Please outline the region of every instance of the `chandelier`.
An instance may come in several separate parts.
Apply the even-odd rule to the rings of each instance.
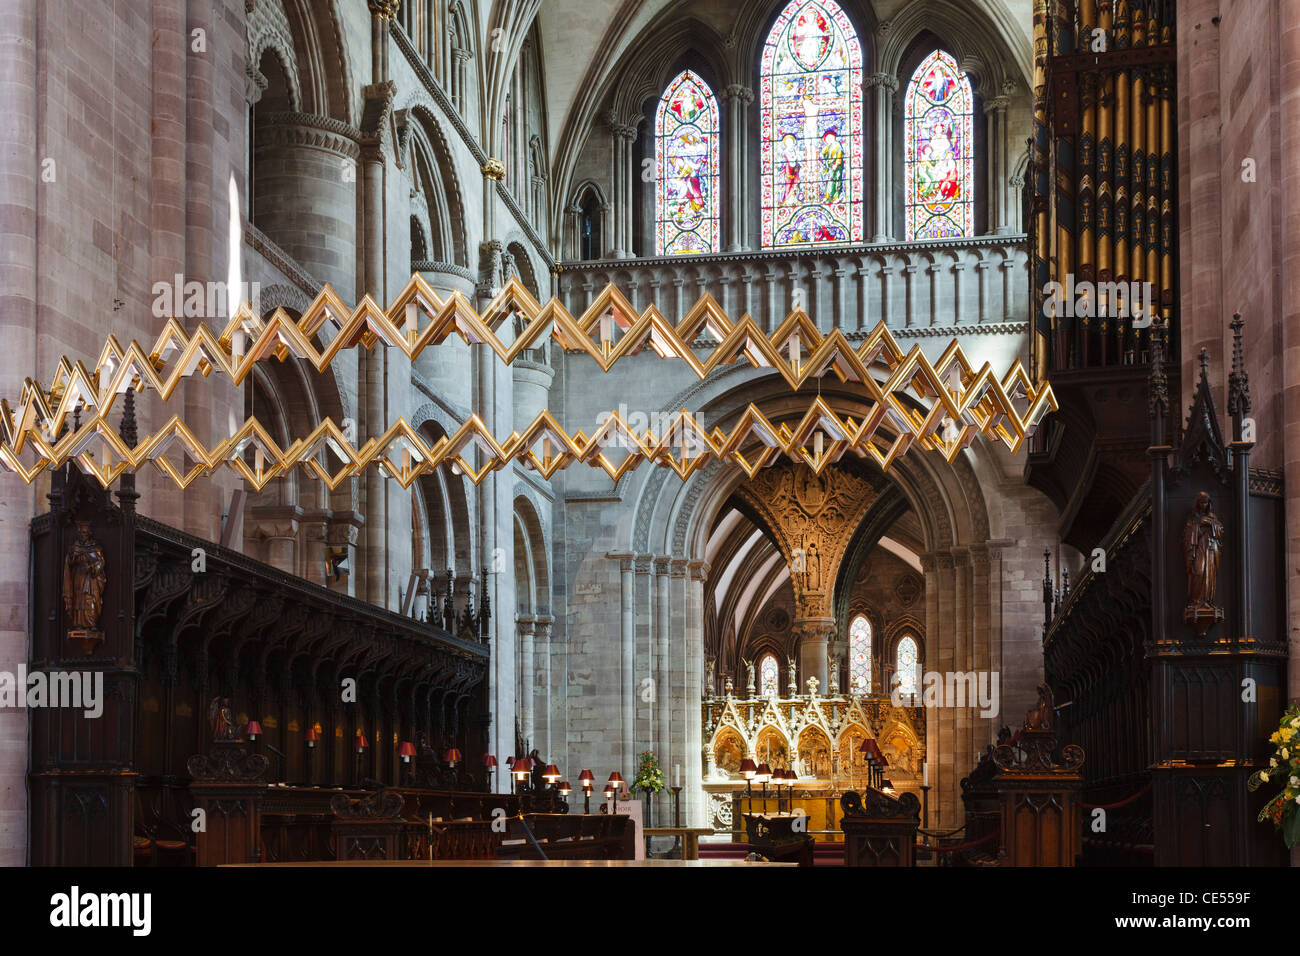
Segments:
[[[950,463],[979,433],[1016,453],[1043,415],[1058,408],[1048,382],[1033,382],[1018,359],[999,379],[988,363],[975,370],[954,338],[933,365],[916,345],[905,352],[882,322],[856,347],[837,329],[824,336],[805,312],[793,311],[772,333],[765,333],[748,314],[733,322],[707,293],[673,326],[653,304],[639,312],[610,284],[580,316],[573,316],[555,297],[540,305],[515,277],[478,313],[460,291],[441,296],[417,273],[385,311],[369,295],[350,310],[327,284],[296,322],[281,308],[263,321],[246,301],[218,336],[202,322],[192,333],[170,318],[151,349],[133,341],[124,348],[110,335],[93,369],[63,356],[48,387],[28,378],[16,405],[0,399],[0,465],[31,483],[42,472],[72,461],[107,487],[120,475],[151,463],[182,488],[225,465],[258,489],[298,467],[332,488],[374,466],[404,487],[443,463],[475,482],[515,460],[547,477],[577,461],[602,469],[614,480],[646,460],[670,468],[684,479],[712,459],[734,462],[750,476],[782,454],[819,472],[851,451],[886,469],[914,444],[941,453]],[[384,433],[358,445],[329,417],[282,449],[252,415],[232,434],[207,448],[177,414],[131,444],[108,421],[118,397],[153,389],[165,403],[194,372],[207,379],[214,371],[240,386],[258,363],[295,357],[324,372],[341,352],[361,347],[395,349],[411,360],[451,337],[488,348],[506,365],[552,338],[566,351],[586,351],[605,373],[622,358],[650,349],[662,359],[679,358],[701,378],[738,360],[780,375],[794,391],[829,372],[858,391],[853,415],[839,413],[819,394],[796,425],[773,422],[751,403],[729,430],[709,428],[683,409],[659,431],[637,431],[615,410],[589,435],[581,430],[569,434],[545,408],[522,430],[495,437],[476,413],[452,433],[430,442],[399,417]],[[517,330],[506,342],[500,333]]]

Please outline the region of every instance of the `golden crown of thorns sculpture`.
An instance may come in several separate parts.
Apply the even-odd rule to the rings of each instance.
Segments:
[[[819,472],[850,450],[887,468],[914,443],[941,452],[950,463],[979,433],[1016,451],[1043,415],[1058,408],[1049,383],[1031,381],[1018,359],[1000,380],[987,364],[973,370],[955,338],[933,365],[916,345],[904,353],[882,321],[856,349],[838,329],[823,336],[803,311],[792,312],[770,336],[746,314],[733,323],[707,293],[674,327],[652,304],[639,314],[612,284],[577,318],[554,298],[541,306],[515,278],[479,314],[459,291],[440,297],[420,275],[414,275],[387,311],[367,295],[351,312],[327,284],[296,322],[281,308],[263,321],[245,301],[218,337],[202,322],[191,334],[172,318],[148,352],[134,341],[124,349],[111,334],[92,371],[64,356],[48,389],[28,378],[16,408],[0,399],[0,463],[30,483],[42,472],[72,460],[107,487],[121,474],[151,462],[182,488],[225,464],[258,489],[298,466],[333,489],[373,465],[406,488],[422,473],[448,463],[475,482],[516,459],[547,477],[574,462],[585,462],[617,479],[644,460],[669,467],[684,479],[712,458],[733,461],[751,476],[781,453]],[[357,448],[330,418],[282,450],[253,416],[232,435],[208,449],[177,415],[131,447],[107,421],[118,396],[153,388],[165,402],[196,371],[206,378],[214,369],[241,385],[258,362],[298,357],[323,372],[344,349],[383,346],[401,351],[410,360],[454,334],[473,345],[487,345],[506,364],[553,336],[565,350],[586,351],[604,370],[649,346],[660,358],[680,358],[702,379],[715,369],[744,357],[756,368],[774,370],[794,389],[829,372],[860,387],[865,416],[840,416],[819,395],[796,427],[774,423],[751,403],[729,432],[707,428],[683,409],[660,434],[636,431],[615,411],[591,434],[568,434],[546,409],[525,428],[499,441],[475,413],[454,432],[430,444],[401,418]],[[498,328],[523,324],[508,346],[497,334]],[[331,330],[335,333],[321,350],[312,340]],[[881,365],[887,378],[879,384],[869,370]],[[615,462],[605,451],[613,446],[627,452]],[[706,333],[716,345],[697,344]]]

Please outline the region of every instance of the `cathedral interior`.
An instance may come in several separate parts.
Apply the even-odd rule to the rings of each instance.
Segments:
[[[0,861],[9,866],[201,867],[238,863],[584,860],[811,866],[1287,866],[1300,859],[1300,764],[1287,748],[1300,714],[1300,0],[129,0],[1,0],[0,317]]]

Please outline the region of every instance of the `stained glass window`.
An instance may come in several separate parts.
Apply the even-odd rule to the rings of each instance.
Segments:
[[[905,103],[905,154],[906,240],[964,237],[974,234],[973,98],[969,81],[950,55],[939,50],[930,54],[915,71],[907,89]]]
[[[871,693],[871,627],[866,617],[859,614],[851,623],[849,633],[849,692],[852,696]]]
[[[761,62],[762,236],[764,248],[859,242],[863,240],[862,123],[862,53],[856,34],[846,15],[833,0],[792,0],[781,13],[768,36]]]
[[[898,642],[896,650],[895,684],[899,698],[907,698],[914,697],[918,692],[918,647],[916,641],[910,636],[906,636]]]
[[[719,252],[719,139],[717,102],[707,84],[690,70],[685,70],[669,84],[660,102],[656,115],[656,255],[675,255]]]
[[[775,656],[768,654],[763,657],[760,662],[760,679],[761,695],[765,697],[777,695],[779,686],[778,666]]]

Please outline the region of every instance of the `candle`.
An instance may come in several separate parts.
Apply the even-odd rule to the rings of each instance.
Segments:
[[[681,771],[680,764],[678,763],[674,765],[674,786],[681,787]]]
[[[928,773],[928,761],[923,764],[923,786],[929,786]]]

